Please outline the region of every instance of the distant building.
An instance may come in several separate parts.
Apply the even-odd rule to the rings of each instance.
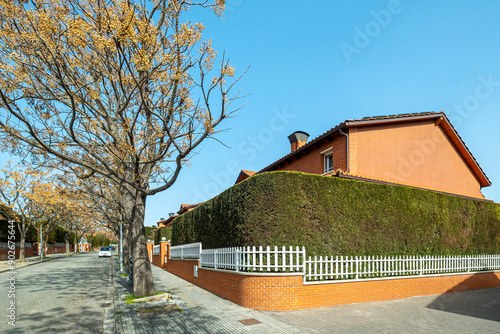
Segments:
[[[199,206],[199,205],[205,203],[203,202],[195,204],[181,204],[181,206],[178,212],[176,213],[170,213],[168,218],[164,220],[157,222],[157,226],[160,227],[172,227],[172,222],[175,218],[192,210]]]

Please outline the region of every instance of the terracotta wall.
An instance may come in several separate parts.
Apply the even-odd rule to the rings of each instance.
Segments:
[[[496,272],[420,277],[333,283],[325,284],[303,284],[302,275],[252,275],[198,268],[198,277],[194,277],[194,266],[199,264],[198,260],[181,260],[169,259],[166,266],[166,270],[190,282],[218,295],[247,308],[270,311],[285,311],[316,308],[355,303],[380,301],[406,298],[415,296],[436,295],[451,292],[500,287],[500,272]]]
[[[156,266],[160,267],[164,269],[166,268],[166,258],[167,260],[170,254],[169,252],[170,246],[167,241],[161,241],[160,244],[160,254],[158,255],[152,255],[152,259],[151,262]],[[153,245],[150,243],[147,244],[148,250],[148,254],[152,254],[153,249]]]
[[[37,255],[37,249],[39,248],[25,248],[25,257],[29,257]],[[0,260],[8,260],[9,250],[7,249],[0,249]],[[16,248],[15,251],[15,258],[18,259],[19,259],[20,248]]]
[[[55,246],[47,243],[45,255],[66,253],[66,246]],[[31,248],[25,248],[25,257],[39,256],[38,250],[39,248],[38,244],[36,244]],[[8,249],[0,249],[0,260],[8,260]],[[70,252],[75,252],[75,245],[70,243]],[[18,259],[20,250],[19,248],[16,248],[15,253],[16,259]],[[88,245],[86,245],[82,251],[88,251]]]
[[[480,191],[480,184],[466,163],[445,134],[441,127],[432,120],[386,125],[369,126],[349,129],[350,149],[350,172],[356,175],[385,180],[420,187],[479,198],[484,198]]]
[[[279,167],[273,170],[292,171],[296,171],[315,174],[324,174],[324,156],[320,153],[332,147],[333,153],[333,170],[339,169],[346,170],[346,140],[345,136],[335,136],[332,142],[324,142],[321,146],[314,148],[308,153],[303,155],[298,159],[290,162],[282,167]]]

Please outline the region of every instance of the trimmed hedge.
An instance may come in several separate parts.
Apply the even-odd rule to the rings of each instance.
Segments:
[[[156,230],[155,239],[155,245],[158,245],[160,242],[162,237],[166,237],[165,238],[166,241],[171,240],[172,236],[172,228],[170,227],[161,227]]]
[[[380,184],[293,172],[270,172],[256,175],[232,187],[193,210],[175,219],[173,223],[172,244],[177,245],[201,241],[204,248],[213,248],[239,246],[292,245],[305,246],[309,255],[398,255],[413,254],[432,255],[500,253],[500,205],[488,201],[468,199],[409,187]]]

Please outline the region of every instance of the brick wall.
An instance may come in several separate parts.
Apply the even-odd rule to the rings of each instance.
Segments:
[[[46,249],[45,255],[58,254],[62,253],[66,253],[66,246],[55,246],[51,244],[47,244]],[[38,250],[39,248],[38,244],[35,244],[32,248],[25,247],[25,257],[39,256]],[[8,260],[8,249],[0,249],[0,260]],[[15,258],[18,259],[20,250],[19,248],[16,248],[15,253]],[[75,252],[75,245],[70,243],[70,252]],[[82,251],[88,251],[88,244],[84,246]]]
[[[343,135],[334,137],[332,141],[322,143],[321,146],[312,148],[309,153],[305,153],[299,158],[288,163],[282,167],[275,168],[272,170],[291,171],[296,171],[315,174],[324,174],[324,156],[320,153],[326,150],[332,148],[333,158],[333,170],[339,169],[346,170],[346,139]]]
[[[25,257],[30,257],[36,255],[37,248],[25,248]],[[0,249],[0,260],[8,260],[8,249]],[[20,248],[16,248],[15,251],[15,258],[18,259],[19,259]]]
[[[177,260],[169,259],[166,265],[166,270],[188,281],[220,296],[247,308],[270,311],[286,311],[316,308],[347,304],[388,300],[407,298],[415,296],[436,295],[451,292],[500,287],[500,271],[494,272],[420,277],[342,282],[326,284],[303,284],[301,275],[252,275],[198,268],[198,277],[194,277],[194,266],[199,264],[199,260]]]

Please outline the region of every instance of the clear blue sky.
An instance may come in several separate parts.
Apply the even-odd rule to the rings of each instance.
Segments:
[[[145,225],[150,226],[169,213],[178,211],[180,204],[207,200],[234,184],[240,169],[258,170],[288,153],[290,148],[287,136],[297,130],[307,131],[314,138],[346,119],[369,116],[444,110],[460,135],[494,185],[482,189],[486,198],[500,202],[500,128],[500,1],[409,1],[271,1],[227,0],[225,18],[218,18],[207,11],[193,10],[186,15],[192,21],[206,24],[205,36],[212,38],[215,49],[229,57],[239,73],[252,66],[241,82],[244,94],[249,92],[248,103],[236,118],[227,121],[221,126],[233,129],[218,136],[230,149],[213,140],[206,142],[204,149],[191,160],[192,166],[183,170],[176,184],[167,191],[148,198]]]

